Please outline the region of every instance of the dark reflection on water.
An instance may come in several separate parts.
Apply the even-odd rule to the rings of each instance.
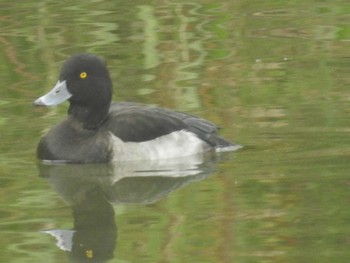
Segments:
[[[91,164],[85,165],[63,164],[39,164],[39,176],[45,178],[53,189],[57,192],[72,209],[73,213],[73,229],[55,229],[43,230],[42,233],[50,234],[56,238],[58,247],[67,253],[68,258],[73,262],[105,262],[112,258],[116,247],[117,229],[113,204],[148,204],[153,203],[165,197],[172,192],[194,182],[205,179],[213,173],[217,159],[213,156],[193,156],[192,158],[167,160],[155,162],[131,162],[111,164]]]

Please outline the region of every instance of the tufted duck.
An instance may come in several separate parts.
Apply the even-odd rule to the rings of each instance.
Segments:
[[[56,105],[66,100],[70,102],[67,119],[55,126],[40,140],[37,150],[37,155],[40,160],[80,163],[97,163],[114,161],[155,160],[188,156],[212,150],[221,151],[230,151],[238,149],[240,146],[232,143],[217,135],[218,129],[216,125],[199,117],[163,108],[128,102],[111,103],[112,91],[112,85],[108,70],[104,62],[93,54],[79,54],[71,57],[64,63],[57,83],[50,92],[34,101],[36,106],[47,106]]]

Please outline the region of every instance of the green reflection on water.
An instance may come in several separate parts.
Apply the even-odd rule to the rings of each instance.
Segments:
[[[116,220],[120,228],[114,262],[124,261],[139,262],[349,262],[349,178],[349,76],[350,62],[348,56],[349,28],[347,20],[349,8],[347,1],[326,1],[316,2],[294,1],[197,1],[190,2],[146,1],[78,1],[68,6],[66,2],[28,1],[17,3],[1,1],[0,63],[2,84],[0,91],[0,108],[1,220],[0,229],[2,236],[0,262],[37,262],[44,258],[49,262],[65,262],[66,256],[56,248],[52,239],[36,232],[46,228],[70,228],[72,224],[71,211],[37,174],[35,166],[35,148],[40,135],[65,116],[66,106],[49,109],[32,109],[31,102],[56,82],[61,62],[72,53],[84,51],[93,52],[105,57],[110,68],[115,88],[115,99],[140,101],[190,111],[216,122],[221,126],[226,137],[243,144],[245,148],[233,155],[233,159],[222,163],[216,175],[209,179],[187,187],[160,202],[146,206],[117,206]]]

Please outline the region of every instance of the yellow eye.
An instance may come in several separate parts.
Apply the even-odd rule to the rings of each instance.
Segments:
[[[80,72],[80,77],[81,79],[85,79],[87,77],[87,73],[86,72],[82,72],[81,74]]]
[[[86,257],[89,258],[93,258],[94,256],[93,250],[86,250],[85,253],[86,253]]]

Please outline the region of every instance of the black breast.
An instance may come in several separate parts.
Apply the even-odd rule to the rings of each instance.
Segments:
[[[111,148],[109,144],[110,142],[108,132],[104,132],[100,130],[87,130],[82,128],[69,118],[51,129],[40,141],[37,150],[37,154],[38,158],[44,160],[61,161],[75,163],[95,163],[108,162],[111,157]]]

